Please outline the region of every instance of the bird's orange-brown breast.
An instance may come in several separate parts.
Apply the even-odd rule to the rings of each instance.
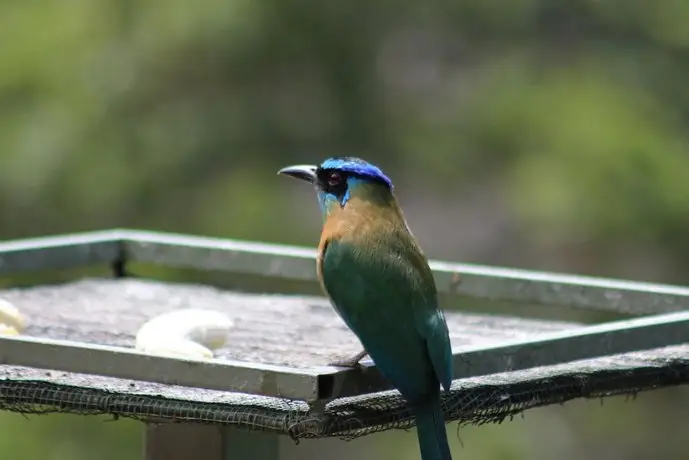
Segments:
[[[398,226],[406,226],[401,210],[395,201],[373,193],[372,190],[362,187],[361,193],[354,193],[344,206],[334,203],[328,213],[324,223],[318,248],[317,265],[318,278],[322,281],[322,270],[323,258],[329,242],[334,241],[346,241],[354,244],[366,240],[369,244],[372,240],[384,238],[395,232]]]
[[[327,294],[327,290],[323,282],[323,268],[324,258],[329,242],[334,241],[350,242],[355,247],[372,247],[389,246],[394,242],[403,243],[406,248],[404,252],[410,263],[421,273],[424,280],[430,285],[434,285],[433,275],[429,268],[427,259],[414,239],[405,237],[409,232],[402,210],[387,189],[380,189],[378,185],[373,184],[369,186],[364,186],[354,193],[344,207],[334,202],[328,213],[323,226],[317,254],[317,274],[320,281],[322,290]]]

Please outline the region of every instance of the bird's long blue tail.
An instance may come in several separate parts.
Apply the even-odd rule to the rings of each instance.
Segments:
[[[452,460],[448,442],[446,429],[439,396],[431,400],[415,407],[415,413],[418,438],[422,460]]]

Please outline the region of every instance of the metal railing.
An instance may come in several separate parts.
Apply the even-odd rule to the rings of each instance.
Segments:
[[[668,346],[689,342],[689,311],[689,289],[682,287],[432,261],[431,265],[439,291],[480,299],[563,306],[637,315],[656,315],[581,327],[495,346],[470,349],[455,353],[455,379],[549,365]],[[374,392],[391,388],[378,373],[328,367],[304,369],[222,360],[177,359],[147,355],[132,349],[41,338],[0,336],[0,363],[194,387],[288,398],[311,402]],[[292,280],[315,281],[315,250],[291,246],[130,230],[106,231],[30,239],[0,243],[0,276],[40,270],[75,268],[108,263],[117,272],[131,261],[183,268],[214,270]]]

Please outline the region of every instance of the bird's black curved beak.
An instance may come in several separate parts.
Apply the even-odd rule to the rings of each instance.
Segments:
[[[316,175],[317,167],[312,165],[294,165],[283,168],[278,171],[278,174],[280,174],[288,176],[305,181],[310,183],[314,183],[316,179]]]

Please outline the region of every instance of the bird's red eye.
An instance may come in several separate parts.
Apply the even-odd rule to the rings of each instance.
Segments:
[[[340,173],[336,172],[331,172],[328,176],[328,185],[332,187],[337,187],[335,186],[341,185],[340,184],[342,180]]]

